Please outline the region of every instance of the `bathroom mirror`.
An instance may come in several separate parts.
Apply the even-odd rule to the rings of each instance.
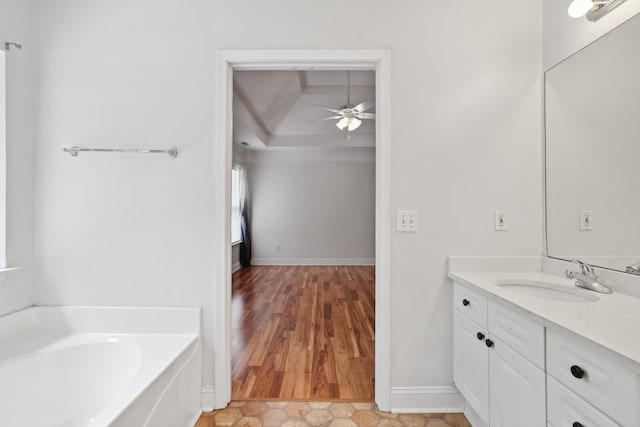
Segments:
[[[565,259],[578,258],[593,265],[623,271],[629,266],[640,263],[640,46],[640,14],[636,16],[551,69],[545,73],[546,211],[547,256]]]

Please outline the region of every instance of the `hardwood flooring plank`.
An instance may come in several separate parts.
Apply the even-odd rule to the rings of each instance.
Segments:
[[[258,266],[239,270],[233,275],[232,314],[232,398],[236,400],[280,399],[307,400],[350,400],[373,401],[374,393],[375,305],[375,272],[373,266]]]

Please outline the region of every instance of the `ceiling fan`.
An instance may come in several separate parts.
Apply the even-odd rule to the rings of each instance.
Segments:
[[[336,114],[333,116],[321,119],[321,121],[338,119],[336,125],[341,131],[347,129],[347,139],[351,139],[351,132],[357,129],[362,124],[361,120],[370,120],[375,119],[375,114],[366,112],[368,110],[375,106],[375,100],[366,100],[355,106],[351,104],[350,97],[350,71],[347,71],[347,103],[337,109],[333,109],[325,106],[320,105],[321,108]]]

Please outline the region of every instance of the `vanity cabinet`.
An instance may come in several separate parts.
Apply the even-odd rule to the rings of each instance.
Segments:
[[[617,427],[640,427],[640,368],[639,364],[540,317],[501,299],[489,297],[473,287],[454,282],[454,382],[472,410],[468,414],[473,427]]]
[[[483,295],[456,283],[454,289],[454,380],[456,385],[474,411],[486,426],[497,427],[542,427],[546,425],[545,396],[545,374],[542,368],[544,363],[544,330],[543,326],[515,311],[488,299]]]

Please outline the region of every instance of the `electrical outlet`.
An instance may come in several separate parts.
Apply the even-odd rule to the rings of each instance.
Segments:
[[[506,231],[508,230],[507,223],[507,215],[506,211],[495,211],[494,216],[495,227],[495,231]]]
[[[592,210],[580,210],[579,215],[579,230],[582,231],[591,231],[592,229]]]
[[[397,210],[397,231],[404,232],[418,232],[418,212],[415,210]]]

